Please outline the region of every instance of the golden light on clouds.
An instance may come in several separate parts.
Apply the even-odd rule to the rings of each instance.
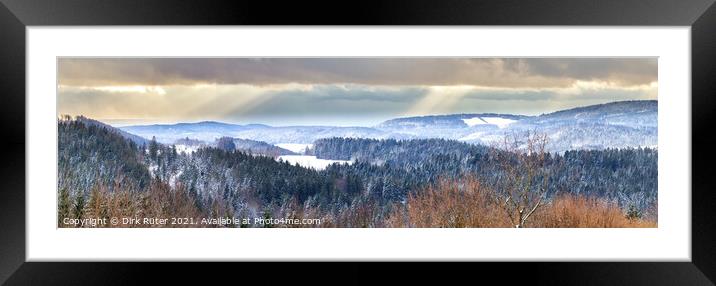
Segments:
[[[159,86],[143,86],[139,85],[131,86],[120,85],[110,86],[75,86],[59,85],[57,90],[62,90],[70,88],[82,90],[91,90],[103,92],[126,93],[142,93],[147,94],[152,93],[162,95],[167,94],[163,87]]]
[[[614,101],[658,99],[657,62],[656,58],[595,58],[591,59],[547,58],[506,59],[420,58],[306,58],[248,59],[116,58],[61,58],[59,62],[58,114],[83,115],[98,119],[133,119],[149,121],[180,121],[213,120],[239,122],[265,121],[283,116],[301,116],[323,123],[321,118],[364,118],[367,123],[398,116],[479,112],[496,112],[520,114],[538,114],[559,109]]]
[[[462,86],[431,86],[427,88],[428,90],[427,94],[413,105],[405,112],[401,115],[408,116],[423,115],[427,114],[448,113],[454,108],[467,93],[476,90],[477,87],[460,85]]]

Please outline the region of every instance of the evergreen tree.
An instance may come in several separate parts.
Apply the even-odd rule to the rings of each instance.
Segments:
[[[236,150],[236,146],[234,142],[233,138],[227,137],[222,137],[217,140],[217,148],[218,148],[225,151],[232,151]]]
[[[626,215],[626,219],[627,218],[630,220],[640,219],[642,217],[642,213],[641,212],[634,204],[630,204],[627,211]]]
[[[271,223],[269,223],[272,217],[271,212],[269,208],[265,208],[262,216],[265,221],[263,227],[266,228],[272,228],[275,226]]]
[[[109,212],[106,198],[104,193],[100,189],[100,187],[94,187],[90,193],[88,204],[87,203],[89,212],[87,214],[92,217],[99,218],[109,218]]]
[[[83,195],[79,194],[78,195],[75,200],[73,207],[72,213],[74,218],[78,219],[82,219],[84,217],[85,209],[85,199]]]
[[[158,152],[159,148],[159,146],[156,140],[155,136],[153,136],[151,142],[150,140],[149,149],[149,153],[151,160],[156,161],[157,159]]]
[[[62,224],[63,219],[68,218],[70,217],[71,213],[71,200],[69,192],[66,188],[61,188],[59,192],[58,201],[58,225]]]

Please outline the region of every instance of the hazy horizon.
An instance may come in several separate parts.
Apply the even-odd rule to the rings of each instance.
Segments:
[[[403,116],[387,118],[385,120],[381,120],[377,123],[369,125],[365,125],[347,124],[343,125],[331,124],[295,124],[277,125],[264,122],[247,122],[222,120],[204,119],[182,120],[180,119],[176,121],[154,121],[150,119],[129,119],[107,118],[95,118],[79,114],[69,116],[84,116],[104,123],[114,127],[121,127],[143,125],[170,125],[184,123],[189,123],[214,122],[241,125],[256,124],[268,125],[274,127],[308,126],[324,126],[347,127],[373,127],[387,120],[399,118],[417,117],[424,116],[438,116],[464,114],[487,114],[492,113],[504,115],[535,116],[576,108],[590,106],[590,105],[578,106],[562,109],[555,110],[548,112],[537,114],[526,114],[504,113],[487,112],[477,113],[452,113],[430,114],[410,116]],[[629,101],[635,101],[633,100],[626,100],[622,101],[604,102],[607,103],[611,103]],[[636,100],[639,101],[659,101],[656,99],[651,100]]]

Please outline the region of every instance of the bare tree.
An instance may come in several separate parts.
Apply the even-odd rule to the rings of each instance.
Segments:
[[[499,146],[493,150],[493,158],[497,160],[500,171],[498,178],[497,187],[494,194],[494,201],[500,208],[504,210],[509,219],[516,228],[524,227],[531,215],[535,213],[544,203],[551,172],[547,165],[550,160],[550,155],[546,149],[548,139],[545,134],[540,134],[534,131],[506,134],[504,139]]]

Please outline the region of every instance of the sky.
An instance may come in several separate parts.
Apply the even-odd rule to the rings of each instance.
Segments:
[[[425,115],[465,113],[500,113],[534,115],[575,107],[624,100],[656,100],[658,87],[657,58],[68,58],[58,58],[58,115],[82,115],[115,125],[185,122],[193,122],[209,120],[243,124],[260,123],[277,126],[300,125],[372,126],[390,118]]]

